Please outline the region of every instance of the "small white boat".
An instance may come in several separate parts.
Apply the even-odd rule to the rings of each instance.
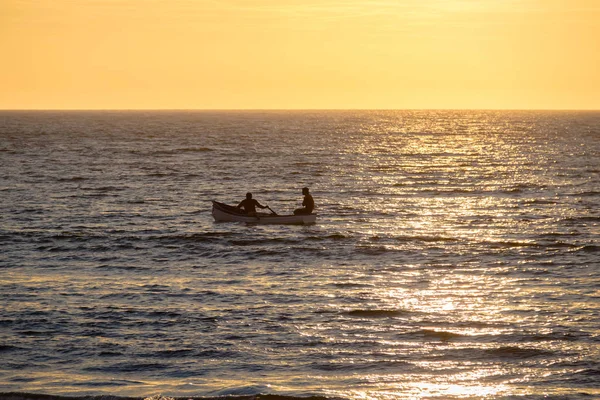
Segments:
[[[235,207],[219,202],[213,201],[212,214],[215,220],[215,221],[226,222],[243,222],[255,224],[294,224],[298,225],[307,224],[315,224],[317,215],[316,214],[300,215],[282,215],[262,213],[257,213],[257,216],[249,216],[239,209]]]

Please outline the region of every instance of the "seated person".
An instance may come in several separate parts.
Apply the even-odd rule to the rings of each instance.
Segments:
[[[294,215],[306,215],[311,214],[314,208],[315,207],[313,198],[311,194],[309,193],[309,189],[306,187],[301,190],[304,196],[302,206],[303,204],[303,208],[301,208],[294,210]]]
[[[242,200],[237,207],[238,208],[244,208],[245,213],[249,215],[250,216],[255,216],[257,215],[256,211],[256,207],[258,207],[262,209],[266,208],[269,206],[264,206],[262,205],[256,200],[252,198],[252,195],[249,191],[246,195],[246,199]]]

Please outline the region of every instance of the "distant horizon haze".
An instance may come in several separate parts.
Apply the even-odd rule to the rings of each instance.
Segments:
[[[600,110],[600,50],[600,0],[377,0],[325,0],[309,3],[298,0],[211,0],[155,2],[135,0],[94,1],[40,0],[36,1],[4,0],[0,5],[0,109],[17,110],[77,109],[208,110],[326,109],[361,110],[381,109],[530,110]]]
[[[418,108],[399,108],[395,109],[391,108],[203,108],[154,108],[79,108],[41,108],[37,109],[33,108],[7,108],[5,109],[0,109],[0,112],[58,112],[62,111],[69,112],[92,112],[96,111],[117,112],[137,111],[146,112],[233,112],[277,112],[281,111],[300,112],[323,112],[380,111],[384,112],[395,111],[440,111],[457,112],[461,111],[518,112],[600,112],[600,108],[594,109],[570,109],[566,108],[562,109],[537,109],[533,108],[529,109],[523,108],[519,109],[505,108]]]

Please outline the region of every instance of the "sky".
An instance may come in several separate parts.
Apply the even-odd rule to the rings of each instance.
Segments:
[[[600,0],[0,0],[0,109],[591,109],[600,110]]]

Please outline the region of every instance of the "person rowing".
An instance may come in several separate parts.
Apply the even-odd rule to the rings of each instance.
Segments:
[[[243,208],[245,213],[250,216],[254,216],[258,218],[256,210],[256,206],[262,209],[268,208],[268,206],[264,206],[262,205],[256,200],[252,198],[252,193],[248,192],[246,195],[246,199],[242,200],[238,205],[237,207],[238,209]]]

